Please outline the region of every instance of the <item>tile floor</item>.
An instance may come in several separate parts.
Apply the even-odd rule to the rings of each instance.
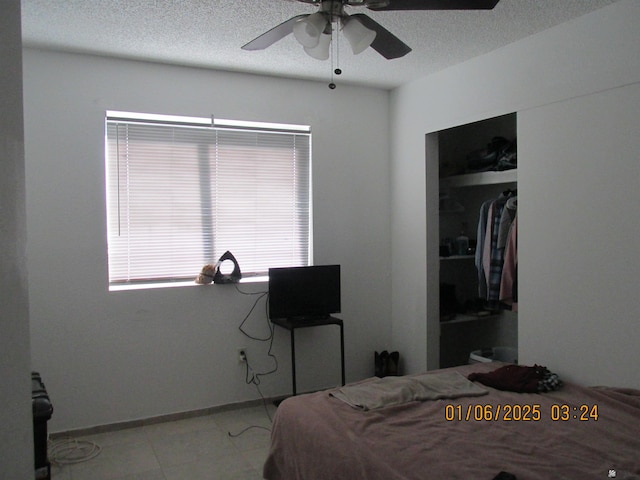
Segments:
[[[63,465],[52,464],[52,480],[242,480],[262,480],[262,466],[268,452],[270,437],[269,431],[259,428],[252,428],[237,437],[231,437],[247,427],[257,425],[269,428],[270,421],[264,407],[260,405],[223,411],[209,415],[76,438],[93,442],[101,447],[100,453],[94,458],[82,463]],[[276,408],[268,404],[269,413],[272,418]]]

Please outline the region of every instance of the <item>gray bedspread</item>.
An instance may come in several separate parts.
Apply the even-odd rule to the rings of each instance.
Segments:
[[[411,376],[392,376],[381,378],[376,378],[366,381],[338,388],[329,392],[330,395],[341,400],[355,408],[368,410],[404,404],[408,402],[443,399],[451,399],[466,396],[480,396],[488,393],[487,389],[473,383],[457,372],[450,371],[436,374],[427,374]]]
[[[542,394],[505,392],[485,387],[490,393],[479,397],[418,401],[366,411],[354,408],[325,391],[290,398],[281,403],[274,417],[271,449],[262,473],[267,480],[475,480],[491,480],[501,471],[511,472],[520,480],[600,480],[610,478],[640,478],[640,391],[608,388],[585,388],[566,382],[562,390]],[[465,376],[472,372],[488,372],[501,365],[494,363],[470,365],[440,371],[455,371]]]

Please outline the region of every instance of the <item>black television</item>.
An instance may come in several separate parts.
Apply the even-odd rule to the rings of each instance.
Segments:
[[[340,265],[320,265],[316,266],[292,267],[269,268],[269,295],[268,310],[270,319],[289,319],[293,321],[307,321],[327,318],[332,314],[341,312],[341,298]]]

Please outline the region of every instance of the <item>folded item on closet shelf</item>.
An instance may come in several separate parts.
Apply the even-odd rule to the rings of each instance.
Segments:
[[[516,140],[510,141],[506,138],[497,136],[492,138],[485,148],[472,151],[467,156],[467,170],[472,172],[491,171],[499,171],[517,168],[517,145]]]

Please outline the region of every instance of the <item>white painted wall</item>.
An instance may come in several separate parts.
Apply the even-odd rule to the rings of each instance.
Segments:
[[[413,354],[406,362],[410,372],[437,366],[438,318],[427,318],[430,289],[426,283],[426,248],[437,248],[436,239],[426,239],[426,212],[434,206],[425,200],[425,134],[517,110],[519,154],[519,280],[520,284],[519,351],[520,362],[546,364],[566,378],[590,384],[601,383],[640,387],[638,342],[640,310],[635,290],[640,273],[637,253],[631,248],[639,235],[638,216],[633,209],[638,203],[640,139],[637,134],[640,72],[640,29],[640,1],[624,0],[396,90],[392,95],[392,252],[393,278],[392,315],[394,347]]]
[[[29,326],[26,247],[25,173],[23,135],[21,23],[19,0],[3,1],[0,19],[0,281],[0,406],[0,480],[28,479],[34,476],[31,401]]]
[[[265,344],[246,339],[237,329],[255,299],[240,294],[230,285],[115,292],[107,291],[107,272],[104,179],[104,116],[107,109],[291,123],[310,124],[313,134],[314,239],[315,263],[341,263],[345,328],[347,381],[373,375],[373,350],[390,347],[390,277],[389,142],[389,93],[383,90],[342,86],[332,91],[323,84],[26,49],[24,64],[27,206],[29,240],[30,296],[34,369],[41,369],[56,408],[50,428],[59,431],[174,413],[259,398],[255,387],[245,384],[244,369],[237,363],[236,348],[245,347],[257,371],[272,369]],[[298,391],[334,386],[340,382],[338,327],[325,327],[298,332]],[[291,392],[289,333],[277,329],[274,350],[279,362],[279,372],[263,379],[261,389],[267,397]],[[258,307],[245,326],[256,336],[267,334],[264,307]],[[242,285],[244,291],[264,291],[266,284]]]
[[[519,125],[525,134],[518,148],[529,161],[521,169],[523,184],[519,191],[531,201],[520,203],[523,223],[528,229],[521,239],[519,246],[522,252],[522,289],[527,295],[520,314],[523,321],[520,330],[522,355],[531,362],[548,363],[568,372],[573,377],[582,382],[640,387],[640,374],[638,370],[640,330],[640,297],[637,292],[640,269],[640,254],[637,249],[640,230],[640,142],[637,135],[640,122],[640,83],[528,110],[521,115]]]

